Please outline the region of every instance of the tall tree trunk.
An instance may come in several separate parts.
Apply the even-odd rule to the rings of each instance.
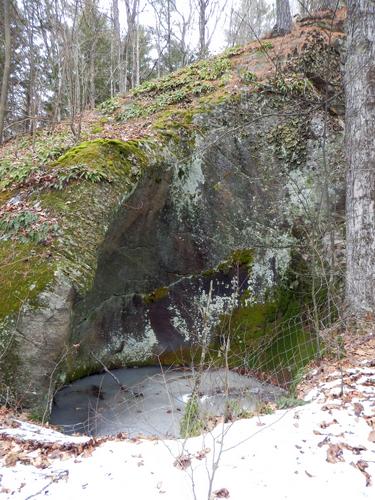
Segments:
[[[204,58],[207,54],[206,32],[207,18],[207,12],[208,0],[199,0],[199,54],[200,58]]]
[[[27,101],[26,118],[27,130],[30,134],[34,135],[35,131],[35,117],[36,113],[35,104],[36,97],[35,92],[36,68],[35,67],[35,55],[34,32],[35,15],[34,6],[31,1],[30,8],[30,12],[28,12],[28,24],[27,28],[28,36],[28,49],[29,53],[28,57],[29,63],[29,82],[27,92]]]
[[[128,88],[128,74],[130,68],[131,74],[130,85],[134,84],[134,76],[133,72],[134,68],[135,42],[135,29],[136,19],[138,10],[138,0],[125,0],[125,4],[127,19],[127,32],[125,42],[125,59],[124,64],[125,72],[125,76],[122,87],[120,89],[121,93],[127,92]]]
[[[4,30],[4,69],[3,73],[1,90],[0,99],[0,144],[3,139],[3,135],[6,112],[9,83],[11,60],[11,41],[10,18],[10,0],[3,0]]]
[[[346,145],[348,165],[347,180],[347,203],[346,207],[347,237],[346,300],[351,311],[357,315],[369,311],[375,314],[375,149],[374,145],[375,131],[375,5],[373,0],[348,0],[347,40],[348,50],[345,75],[346,97]]]
[[[284,35],[290,32],[292,28],[292,20],[289,2],[289,0],[276,0],[276,24],[273,29],[273,34],[278,36],[280,35]]]
[[[95,78],[96,71],[95,70],[95,57],[96,45],[96,41],[94,41],[90,51],[89,72],[89,105],[91,109],[95,108],[96,93]]]
[[[140,84],[140,33],[139,16],[139,12],[137,16],[136,31],[136,73],[135,84],[136,86]]]
[[[112,5],[113,14],[114,44],[114,53],[115,63],[114,62],[115,71],[114,72],[116,84],[116,90],[123,92],[124,90],[124,69],[122,53],[121,35],[119,15],[119,11],[118,0],[113,0]]]

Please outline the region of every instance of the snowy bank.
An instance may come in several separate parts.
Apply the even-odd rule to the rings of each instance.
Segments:
[[[220,425],[206,435],[185,440],[113,439],[99,443],[84,437],[69,437],[52,430],[20,422],[18,427],[1,428],[0,459],[2,464],[0,475],[0,493],[3,498],[27,500],[33,498],[74,499],[129,498],[136,500],[160,498],[174,500],[220,498],[270,500],[313,498],[335,498],[355,500],[365,498],[374,498],[375,462],[375,367],[360,366],[330,373],[308,396],[309,404],[286,410],[279,410],[272,414]]]

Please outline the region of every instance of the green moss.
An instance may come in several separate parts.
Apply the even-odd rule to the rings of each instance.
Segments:
[[[89,289],[96,271],[97,259],[97,250],[103,239],[109,223],[120,202],[133,187],[135,182],[141,177],[148,164],[147,149],[153,148],[152,143],[144,141],[132,141],[126,142],[109,139],[98,139],[91,141],[87,141],[73,148],[56,161],[54,168],[66,172],[78,165],[84,164],[88,172],[98,172],[103,175],[111,175],[111,182],[94,182],[86,177],[78,179],[80,181],[65,185],[61,190],[53,189],[45,190],[37,195],[42,204],[59,222],[60,237],[53,242],[53,252],[57,257],[58,265],[76,286],[79,291],[83,292]]]
[[[169,147],[173,146],[173,152],[177,158],[185,159],[190,153],[195,144],[196,135],[202,133],[198,126],[194,124],[193,118],[197,111],[198,110],[190,110],[173,108],[158,115],[158,117],[153,124],[153,128],[156,132],[160,141],[166,143]]]
[[[238,249],[232,252],[229,257],[214,268],[208,269],[201,274],[206,277],[211,277],[215,276],[219,272],[229,272],[230,270],[239,266],[245,266],[250,267],[253,261],[253,257],[254,253],[252,249],[245,248],[243,249]]]
[[[0,245],[0,321],[10,315],[17,312],[23,303],[27,303],[37,305],[37,297],[53,279],[53,274],[57,264],[50,258],[49,252],[45,247],[36,244],[2,241]]]
[[[0,248],[0,371],[0,403],[19,404],[15,390],[18,381],[14,379],[19,360],[17,350],[18,343],[14,335],[14,329],[16,325],[19,311],[22,306],[39,307],[39,295],[52,283],[56,266],[47,249],[41,245],[11,241],[0,241]]]
[[[57,257],[58,267],[65,273],[81,292],[90,288],[95,272],[97,264],[97,250],[104,237],[107,226],[123,195],[132,185],[125,176],[123,183],[102,183],[90,185],[86,182],[68,185],[63,191],[53,190],[45,191],[40,194],[41,205],[46,208],[60,221],[60,236],[53,244],[53,254]]]
[[[148,294],[144,295],[143,298],[145,304],[150,304],[161,300],[167,297],[169,293],[169,289],[166,287],[161,287]]]
[[[241,266],[250,266],[253,260],[253,256],[254,252],[250,249],[245,248],[243,249],[238,249],[232,252],[232,253],[227,260],[217,266],[217,270],[226,272],[227,271],[234,267]]]
[[[110,139],[97,139],[90,141],[86,141],[71,149],[57,160],[54,166],[67,167],[81,164],[85,165],[90,169],[94,169],[112,174],[114,176],[119,176],[128,175],[132,164],[136,161],[139,166],[145,166],[147,159],[139,141],[132,141],[124,142],[120,140]]]
[[[302,367],[303,367],[315,356],[317,347],[314,336],[308,326],[305,327],[299,318],[303,316],[303,307],[294,292],[285,287],[279,287],[268,300],[263,303],[239,306],[230,316],[224,317],[219,330],[230,336],[230,344],[229,363],[231,367],[242,366],[257,372],[269,374],[272,380],[284,385],[289,385]]]
[[[180,109],[175,109],[165,111],[159,114],[153,125],[153,129],[160,131],[177,130],[182,128],[187,129],[191,129],[193,122],[194,111],[190,110]]]

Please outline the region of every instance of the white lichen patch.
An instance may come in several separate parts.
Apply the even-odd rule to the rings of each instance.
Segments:
[[[13,338],[14,334],[14,329],[16,321],[12,318],[7,318],[7,319],[0,321],[0,362],[5,356],[12,343]]]
[[[123,350],[123,355],[126,359],[126,361],[135,362],[139,362],[147,360],[152,355],[154,346],[157,344],[157,339],[154,331],[151,325],[149,318],[146,318],[144,333],[143,337],[139,338],[129,335]]]
[[[185,341],[190,341],[202,343],[206,343],[210,341],[211,332],[220,324],[222,316],[231,313],[239,304],[240,294],[238,281],[237,277],[234,277],[228,289],[227,295],[215,295],[214,293],[201,290],[197,293],[190,306],[189,311],[189,316],[193,318],[191,327],[189,328],[186,321],[179,310],[177,306],[170,306],[169,310],[171,314],[171,323]]]
[[[279,248],[267,248],[261,255],[257,255],[253,263],[251,275],[249,277],[248,285],[249,297],[245,300],[246,305],[265,302],[266,293],[274,288],[282,279],[287,271],[290,264],[291,255],[288,246],[288,242],[290,245],[290,238],[286,235],[279,243]]]
[[[172,325],[184,339],[186,343],[191,339],[192,333],[188,326],[186,321],[181,314],[177,306],[170,305],[168,308],[169,312],[170,312],[171,322]]]

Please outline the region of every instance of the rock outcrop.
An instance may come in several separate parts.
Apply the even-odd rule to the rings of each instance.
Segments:
[[[131,124],[130,113],[144,96],[160,104],[160,93],[180,86],[181,72],[155,83],[143,84],[118,110],[107,112],[100,138],[87,136],[88,140],[52,161],[37,178],[29,178],[5,195],[4,202],[10,223],[18,206],[36,216],[33,228],[46,231],[41,241],[33,241],[26,229],[22,234],[4,225],[0,248],[5,264],[0,270],[2,284],[0,316],[0,387],[2,400],[26,405],[47,415],[56,385],[108,367],[160,362],[186,362],[190,346],[215,345],[219,351],[226,318],[233,318],[233,350],[240,352],[237,333],[247,331],[241,342],[254,340],[279,315],[296,313],[296,291],[301,295],[304,285],[295,266],[308,265],[306,242],[318,239],[316,224],[327,224],[327,207],[335,206],[339,215],[342,202],[342,121],[339,98],[330,98],[328,114],[324,113],[325,92],[312,83],[323,78],[339,90],[339,32],[332,37],[334,45],[328,45],[328,36],[318,28],[298,26],[281,45],[268,49],[283,58],[283,72],[274,74],[264,53],[255,44],[207,63],[184,70],[194,79],[199,72],[209,98],[188,95],[189,104],[175,105],[173,99],[156,116],[144,137],[131,141],[118,140],[121,120]],[[322,75],[319,60],[330,57],[330,73]],[[313,69],[315,60],[316,74],[306,77],[305,65]],[[40,221],[41,210],[47,222]]]

